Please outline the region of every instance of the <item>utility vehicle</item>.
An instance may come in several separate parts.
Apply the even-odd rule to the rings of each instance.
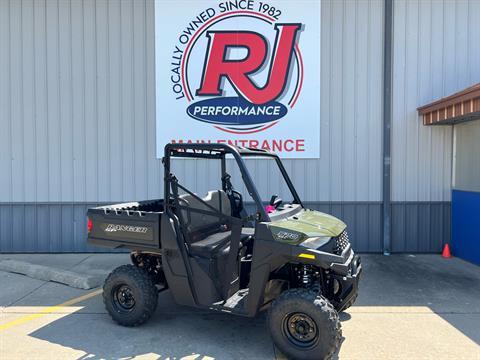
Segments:
[[[148,320],[156,309],[158,292],[169,289],[178,304],[251,317],[268,308],[267,322],[274,342],[280,350],[291,359],[319,359],[330,358],[340,346],[341,330],[338,313],[352,305],[356,298],[359,278],[362,269],[359,256],[354,254],[348,239],[346,225],[335,217],[304,207],[279,157],[270,151],[219,144],[169,144],[165,146],[164,165],[164,199],[125,203],[88,209],[88,243],[115,249],[122,248],[130,250],[132,264],[120,266],[111,273],[105,281],[103,295],[105,306],[114,321],[125,326],[137,326]],[[172,158],[206,159],[219,162],[218,186],[222,189],[212,189],[202,198],[180,182],[172,171]],[[292,196],[290,203],[273,194],[270,200],[261,198],[246,164],[245,158],[261,158],[269,160],[279,172],[282,184]],[[242,193],[233,187],[233,178],[227,171],[227,165],[238,165],[238,173],[246,190],[243,194],[253,200],[244,202]]]

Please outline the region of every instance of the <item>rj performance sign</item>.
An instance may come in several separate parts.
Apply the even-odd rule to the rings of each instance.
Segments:
[[[156,103],[157,139],[157,157],[163,156],[163,146],[169,142],[223,142],[239,145],[273,150],[285,158],[318,158],[320,148],[320,1],[314,0],[294,1],[278,1],[238,0],[229,1],[169,0],[156,0],[155,7]]]

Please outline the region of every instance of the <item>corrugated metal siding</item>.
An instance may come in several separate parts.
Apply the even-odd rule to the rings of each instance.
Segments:
[[[155,159],[154,66],[153,1],[50,1],[9,0],[0,2],[0,99],[2,132],[0,130],[0,202],[69,202],[102,201],[153,197],[159,195],[161,187],[160,161]]]
[[[155,158],[154,10],[152,0],[95,1],[91,0],[2,0],[0,6],[0,60],[0,251],[89,251],[85,244],[85,211],[88,205],[107,202],[161,197],[163,177],[160,161]],[[286,165],[302,198],[312,206],[338,215],[348,222],[355,246],[361,251],[381,251],[381,178],[383,1],[332,1],[322,1],[321,74],[322,78],[320,106],[321,118],[321,158],[313,160],[288,160]],[[458,3],[395,1],[394,144],[394,200],[447,201],[450,169],[449,129],[423,129],[414,110],[416,106],[464,87],[477,78],[480,70],[480,49],[474,40],[479,38],[480,11],[478,2]],[[218,165],[185,160],[179,175],[185,177],[188,185],[203,191],[212,181]],[[279,183],[264,163],[255,162],[254,178],[264,192],[275,193]],[[445,214],[436,210],[422,217],[433,230],[426,244],[448,236],[440,225]],[[409,225],[401,217],[410,213],[405,204],[395,203],[393,222],[394,239],[406,239],[402,234]],[[398,244],[397,251],[414,251],[414,247]],[[419,243],[423,227],[414,239],[410,233],[408,240]],[[467,58],[457,55],[467,50]]]
[[[317,169],[312,175],[317,181],[303,197],[307,200],[352,201],[381,201],[381,177],[382,89],[382,81],[383,1],[324,1],[322,5],[322,70],[321,75],[322,83],[320,108],[321,114],[321,159],[316,162]],[[298,174],[301,179],[302,162],[296,162],[299,170]],[[305,162],[305,168],[313,167],[314,163]],[[312,189],[318,189],[315,197]]]
[[[159,197],[162,193],[162,174],[160,161],[155,158],[154,10],[152,0],[96,1],[90,0],[55,1],[11,0],[0,2],[0,48],[8,50],[0,52],[0,79],[0,95],[3,130],[0,134],[0,186],[0,202],[98,202]],[[322,97],[319,108],[311,111],[321,111],[321,158],[317,160],[297,160],[285,162],[303,199],[310,201],[380,201],[381,137],[382,1],[322,1]],[[186,162],[184,175],[196,180],[199,189],[211,180],[207,164]],[[260,186],[268,186],[274,194],[276,182],[264,183],[264,165],[258,164],[255,177]]]
[[[407,203],[392,203],[392,252],[406,252],[410,253],[421,252],[441,253],[443,245],[450,242],[451,234],[451,202],[409,202]]]
[[[383,250],[382,237],[382,224],[381,220],[382,208],[381,204],[371,203],[344,203],[322,203],[316,204],[306,203],[307,207],[331,214],[345,221],[348,225],[347,229],[352,246],[357,252],[380,252]]]
[[[0,204],[0,252],[92,252],[112,251],[108,249],[86,246],[87,228],[85,213],[89,207],[97,206],[99,204],[75,204],[43,203],[31,204],[20,203],[16,204]]]
[[[87,227],[85,215],[87,208],[99,205],[95,203],[75,204],[49,203],[23,204],[0,204],[0,252],[94,252],[110,250],[96,247],[87,246],[86,242],[87,232]],[[308,207],[330,213],[343,219],[349,224],[348,232],[352,244],[357,251],[366,252],[381,252],[381,204],[357,203],[308,203]]]
[[[480,81],[480,1],[394,0],[394,52],[393,85],[392,194],[392,201],[450,201],[452,149],[452,130],[451,126],[439,127],[427,127],[423,126],[415,108],[453,93]]]
[[[89,247],[86,243],[86,224],[85,213],[88,207],[97,206],[97,203],[73,204],[50,203],[40,204],[20,204],[0,204],[0,252],[63,252],[106,251],[102,248]],[[415,203],[396,203],[392,205],[392,214],[394,219],[392,229],[393,237],[392,252],[440,252],[444,243],[449,242],[450,236],[450,203],[425,203],[417,202]],[[348,224],[349,237],[355,250],[361,252],[382,252],[382,225],[381,220],[382,208],[380,203],[357,202],[347,203],[321,203],[306,203],[309,208],[329,213],[342,219]]]
[[[311,111],[320,111],[321,115],[320,159],[296,160],[285,160],[284,163],[301,198],[307,201],[351,202],[356,201],[381,201],[382,127],[382,109],[383,1],[333,1],[322,1],[321,34],[321,91],[320,108]],[[257,160],[252,175],[263,193],[279,193],[281,197],[287,194],[286,189],[279,188],[279,178],[268,175],[273,173],[269,165]]]

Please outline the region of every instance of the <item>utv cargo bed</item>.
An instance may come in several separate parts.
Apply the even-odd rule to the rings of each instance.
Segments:
[[[159,252],[160,248],[160,225],[161,219],[164,209],[164,203],[163,199],[124,203],[104,206],[89,209],[87,213],[88,219],[88,244],[111,248],[141,249]]]

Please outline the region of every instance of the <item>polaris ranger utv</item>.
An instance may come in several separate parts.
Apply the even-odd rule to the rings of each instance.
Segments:
[[[164,167],[164,199],[119,204],[88,209],[88,244],[109,247],[130,249],[132,265],[123,265],[113,271],[105,281],[103,295],[105,306],[114,321],[125,326],[137,326],[148,320],[156,309],[158,292],[169,289],[178,304],[251,317],[268,308],[268,324],[274,344],[291,359],[319,359],[330,358],[340,346],[341,330],[338,313],[352,305],[356,298],[361,267],[359,256],[354,254],[349,243],[345,224],[332,216],[305,208],[278,156],[269,151],[231,146],[226,144],[169,144],[165,146]],[[171,171],[171,158],[209,159],[220,162],[218,178],[222,188],[210,190],[204,198],[183,186]],[[269,201],[260,197],[245,162],[245,158],[264,158],[274,161],[293,199],[289,204],[275,195]],[[233,188],[231,176],[227,173],[226,158],[232,158],[237,165],[244,185],[254,204],[249,213],[241,193]]]

